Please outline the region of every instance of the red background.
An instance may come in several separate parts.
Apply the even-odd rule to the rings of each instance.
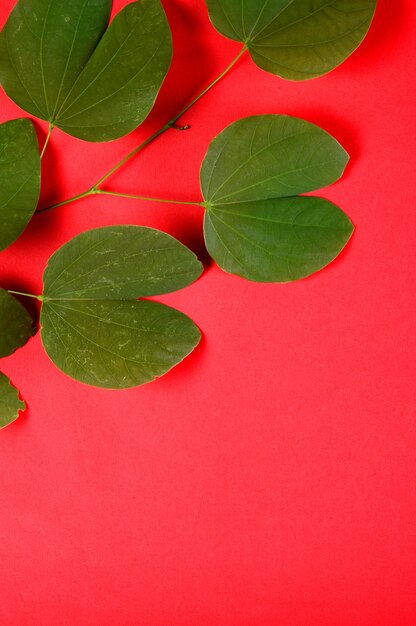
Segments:
[[[416,622],[416,525],[413,355],[416,343],[411,313],[414,306],[415,185],[415,108],[413,104],[416,6],[413,0],[379,0],[375,21],[366,42],[341,68],[313,82],[289,83],[260,71],[248,58],[184,117],[193,128],[186,132],[169,131],[109,182],[109,189],[188,200],[199,200],[198,170],[210,139],[234,120],[250,114],[289,113],[321,125],[343,143],[352,158],[345,177],[321,194],[342,206],[358,227],[353,239],[336,262],[314,277],[289,285],[258,285],[225,274],[207,259],[202,237],[202,210],[196,207],[152,204],[113,198],[91,198],[35,218],[19,241],[0,255],[1,286],[40,293],[43,268],[52,251],[83,230],[119,222],[162,228],[191,247],[208,266],[198,283],[161,299],[189,314],[205,333],[201,345],[186,361],[156,383],[120,393],[93,389],[66,378],[45,356],[38,336],[0,365],[20,389],[30,409],[0,434],[1,625],[10,626],[413,626]],[[82,191],[195,95],[234,57],[240,46],[219,36],[210,25],[203,0],[164,0],[174,34],[175,60],[155,109],[143,126],[123,140],[91,146],[54,131],[44,162],[43,205]],[[21,111],[0,93],[1,121],[20,116]],[[2,25],[15,1],[3,0],[0,15]],[[45,124],[36,121],[40,142],[45,138]],[[113,9],[119,10],[126,2],[117,0]]]

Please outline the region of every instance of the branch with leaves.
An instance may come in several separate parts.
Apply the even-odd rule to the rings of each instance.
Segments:
[[[246,53],[259,68],[288,80],[303,80],[318,77],[339,65],[358,47],[369,29],[377,0],[206,0],[212,24],[223,35],[243,44],[238,56],[199,95],[84,192],[50,207],[38,208],[42,158],[56,128],[84,142],[114,141],[140,126],[152,108],[171,64],[172,43],[169,25],[159,0],[143,0],[126,5],[108,25],[112,0],[18,0],[0,35],[0,81],[7,95],[26,112],[49,123],[47,136],[41,151],[30,119],[18,119],[0,124],[0,205],[3,217],[0,249],[4,249],[19,237],[35,214],[90,196],[102,194],[158,202],[183,203],[178,199],[150,198],[102,188],[115,172],[162,134],[180,126],[179,119],[232,69]],[[7,356],[24,344],[36,331],[28,312],[13,296],[34,297],[41,301],[41,336],[46,353],[61,370],[76,380],[95,386],[119,389],[143,384],[161,376],[187,356],[199,342],[200,331],[189,318],[171,308],[145,298],[181,289],[200,277],[203,268],[192,252],[167,234],[146,227],[113,226],[82,233],[63,246],[51,258],[45,271],[43,294],[36,295],[0,290],[0,356]],[[354,229],[349,219],[338,207],[323,198],[301,195],[331,184],[342,176],[349,157],[339,143],[321,128],[295,117],[271,114],[245,118],[230,125],[211,142],[200,170],[201,200],[187,203],[204,208],[204,237],[209,254],[224,271],[258,282],[287,282],[304,278],[328,265],[346,245]],[[25,406],[5,375],[0,374],[0,427],[12,422]]]

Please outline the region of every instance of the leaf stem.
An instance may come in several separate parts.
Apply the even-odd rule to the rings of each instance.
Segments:
[[[36,215],[47,211],[53,209],[63,206],[67,204],[75,202],[83,198],[94,194],[98,192],[94,188],[84,192],[70,198],[49,206],[43,208],[36,211]]]
[[[220,81],[226,76],[247,50],[247,45],[245,44],[239,53],[227,67],[198,95],[176,115],[163,126],[125,156],[110,170],[93,185],[91,189],[66,200],[44,208],[37,211],[39,213],[71,203],[93,194],[100,193],[105,193],[98,188],[133,157],[141,151],[158,137],[170,129],[177,128],[176,124],[179,119]],[[152,201],[168,202],[182,204],[188,204],[184,202],[165,200],[159,200],[148,198],[142,198],[139,196],[135,196],[136,199],[144,199]],[[115,192],[104,192],[108,195],[118,195],[121,197],[134,197],[124,194],[118,194]],[[200,203],[189,203],[192,204],[202,204]]]
[[[43,158],[44,154],[50,139],[54,126],[52,123],[49,123],[48,131],[42,150],[40,156],[41,160]]]
[[[247,45],[245,44],[238,54],[233,60],[212,82],[197,96],[186,106],[173,118],[166,124],[170,127],[174,127],[179,118],[181,117],[208,92],[229,73],[229,72],[240,59],[247,50]]]
[[[205,206],[204,202],[186,201],[165,199],[135,195],[128,194],[124,193],[116,192],[101,190],[97,190],[97,194],[106,195],[139,200],[159,203],[180,204],[184,205]]]
[[[176,122],[195,104],[219,82],[234,66],[240,59],[247,49],[245,44],[237,56],[233,60],[206,88],[187,105],[161,128],[152,135],[128,154],[115,166],[94,185],[95,189],[99,187],[129,160],[158,137],[168,130],[175,127]]]
[[[43,301],[43,296],[35,295],[17,291],[9,290],[7,290],[10,294],[33,298],[39,300]]]

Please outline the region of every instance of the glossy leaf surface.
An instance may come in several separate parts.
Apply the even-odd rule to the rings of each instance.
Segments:
[[[200,332],[193,322],[180,312],[161,304],[136,298],[167,293],[189,285],[202,273],[202,266],[191,251],[169,235],[149,228],[134,226],[113,226],[83,233],[66,244],[51,257],[44,275],[44,301],[41,314],[42,340],[46,351],[54,363],[68,375],[90,385],[112,388],[127,388],[148,382],[162,375],[188,355],[199,342]]]
[[[19,301],[5,290],[0,289],[0,357],[4,357],[9,355],[22,346],[37,332],[33,325],[33,320],[25,308],[21,305]]]
[[[345,214],[333,204],[323,199],[296,195],[318,189],[340,178],[348,161],[348,155],[336,140],[317,126],[293,117],[276,115],[263,115],[243,119],[231,125],[212,141],[201,168],[201,186],[207,209],[204,222],[205,238],[208,250],[214,259],[224,270],[258,282],[286,282],[303,278],[324,267],[338,255],[352,234],[353,226]]]
[[[16,119],[0,125],[0,218],[1,222],[0,235],[0,250],[4,249],[16,240],[25,228],[36,209],[40,191],[40,158],[37,139],[32,123],[26,119]]]
[[[3,30],[0,39],[0,79],[7,94],[24,109],[41,118],[49,121],[69,134],[88,141],[109,141],[129,133],[146,118],[152,107],[170,64],[172,51],[170,31],[160,0],[143,0],[129,4],[116,16],[105,31],[111,6],[110,0],[77,0],[69,2],[62,0],[19,0]]]
[[[25,403],[19,398],[19,392],[11,383],[8,377],[0,372],[0,429],[8,425],[17,419],[19,415],[19,411],[24,411],[26,407]]]
[[[305,80],[325,74],[343,62],[359,45],[365,36],[370,26],[376,6],[376,0],[206,0],[213,26],[222,34],[232,39],[246,43],[253,61],[262,69],[290,80]]]

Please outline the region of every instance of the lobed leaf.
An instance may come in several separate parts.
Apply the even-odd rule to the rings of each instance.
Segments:
[[[303,278],[321,269],[335,258],[347,243],[353,231],[352,223],[339,208],[324,199],[296,195],[314,190],[331,183],[341,177],[349,158],[342,146],[332,137],[317,126],[296,118],[280,115],[262,115],[243,119],[232,124],[213,140],[201,167],[201,187],[207,209],[204,220],[204,233],[208,251],[221,268],[228,272],[259,282],[286,282]]]
[[[9,355],[22,346],[37,332],[33,325],[33,320],[27,311],[16,298],[3,289],[0,289],[0,357],[4,357]]]
[[[44,275],[44,299],[41,313],[42,339],[47,354],[60,369],[73,378],[90,385],[119,389],[140,385],[161,376],[187,356],[200,341],[200,332],[193,322],[180,312],[159,303],[136,299],[141,297],[171,292],[190,284],[201,275],[202,266],[191,251],[169,235],[149,228],[134,226],[114,226],[89,231],[76,237],[57,251],[50,259]]]
[[[170,30],[160,0],[143,0],[129,4],[118,13],[106,31],[112,0],[19,0],[11,14],[0,36],[0,80],[7,94],[26,111],[57,126],[69,134],[88,141],[109,141],[129,133],[146,118],[152,107],[170,65],[172,52]]]
[[[24,411],[26,407],[25,403],[19,399],[19,392],[11,383],[8,377],[0,372],[0,430],[17,419],[20,411]]]
[[[40,158],[37,139],[32,123],[26,119],[16,119],[0,125],[0,206],[2,226],[0,230],[0,250],[4,249],[16,240],[25,228],[35,212],[40,192]]]
[[[377,0],[206,0],[211,20],[215,28],[226,37],[245,43],[254,62],[262,69],[290,80],[303,80],[317,77],[330,71],[343,62],[360,44],[367,33],[374,15]]]
[[[18,0],[0,35],[0,80],[5,91],[22,109],[39,118],[50,121],[56,118],[74,83],[90,57],[106,28],[108,23],[112,0]]]

